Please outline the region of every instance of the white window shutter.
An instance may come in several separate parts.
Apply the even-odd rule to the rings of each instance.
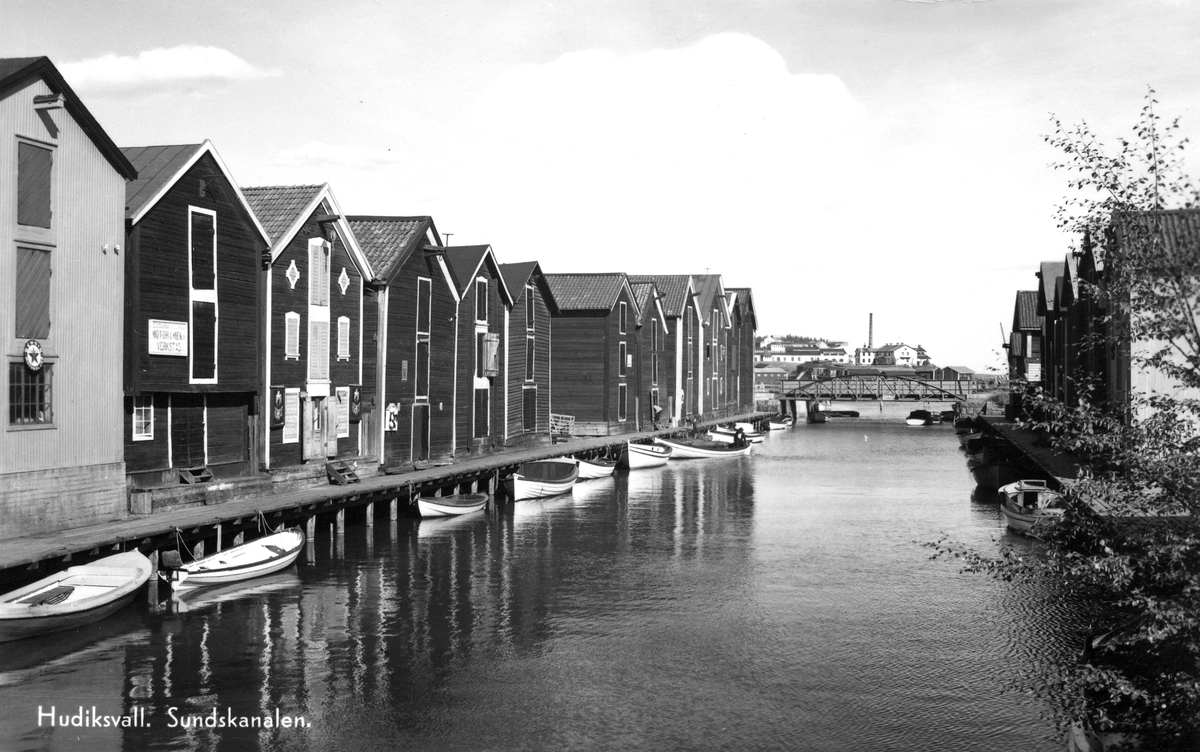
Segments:
[[[329,380],[329,334],[327,321],[310,320],[309,329],[310,342],[309,347],[309,380]]]
[[[300,333],[300,317],[298,313],[292,312],[285,313],[285,358],[295,359],[299,359],[300,351],[299,335]]]
[[[348,317],[343,316],[338,318],[337,327],[337,358],[340,360],[350,360],[350,321]]]

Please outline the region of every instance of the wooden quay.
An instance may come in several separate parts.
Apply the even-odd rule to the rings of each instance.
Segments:
[[[571,438],[560,443],[458,460],[453,463],[399,474],[383,474],[346,485],[319,485],[230,499],[217,505],[170,509],[143,516],[53,532],[13,538],[0,542],[0,579],[6,582],[37,578],[61,566],[81,562],[117,551],[137,548],[157,561],[157,552],[183,544],[212,552],[241,542],[246,531],[257,534],[264,519],[273,529],[281,524],[304,525],[311,541],[320,523],[339,533],[344,530],[346,510],[361,511],[367,524],[372,524],[377,511],[385,510],[390,519],[397,519],[403,508],[414,503],[417,496],[486,491],[492,496],[491,507],[501,480],[509,476],[524,462],[568,455],[588,457],[615,455],[626,442],[684,433],[682,426],[663,429],[591,438]],[[764,421],[767,414],[754,412],[698,423],[697,428],[734,421]]]

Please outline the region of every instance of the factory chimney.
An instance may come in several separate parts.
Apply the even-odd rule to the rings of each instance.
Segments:
[[[873,349],[873,313],[869,313],[869,328],[868,349]]]

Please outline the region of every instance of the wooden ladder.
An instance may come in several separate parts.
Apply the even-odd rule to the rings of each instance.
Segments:
[[[189,468],[178,468],[180,480],[184,483],[191,484],[205,483],[211,481],[213,476],[211,471],[205,466],[197,466]]]
[[[345,485],[360,482],[360,479],[350,465],[345,460],[338,460],[326,463],[327,476],[332,484],[337,485]]]

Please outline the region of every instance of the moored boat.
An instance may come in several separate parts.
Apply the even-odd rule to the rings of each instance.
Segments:
[[[983,435],[982,432],[976,431],[971,431],[966,433],[958,433],[957,437],[961,447],[966,448],[969,442],[976,440],[981,439]]]
[[[418,512],[422,518],[457,516],[478,511],[484,508],[489,496],[483,492],[473,494],[458,494],[440,497],[420,497],[417,501]]]
[[[1014,531],[1026,534],[1035,534],[1039,525],[1043,526],[1061,517],[1063,509],[1052,506],[1061,501],[1061,496],[1047,487],[1046,481],[1038,479],[1022,479],[999,488],[1001,507],[1007,522],[1007,526]]]
[[[969,469],[977,485],[986,489],[995,490],[1021,479],[1022,473],[1018,467],[1002,460],[994,461],[985,460]]]
[[[933,424],[933,417],[929,410],[919,409],[911,412],[906,419],[906,424],[910,426],[928,426]]]
[[[626,451],[622,458],[622,464],[632,470],[656,467],[666,464],[672,455],[672,449],[664,445],[654,444],[642,444],[629,442],[626,447]]]
[[[588,480],[612,476],[616,465],[616,461],[601,459],[578,459],[579,474],[578,480]]]
[[[689,459],[743,456],[750,454],[753,445],[749,443],[742,447],[738,447],[725,443],[695,439],[668,439],[657,437],[653,440],[672,449],[672,459]]]
[[[735,443],[737,438],[738,430],[742,432],[745,441],[752,443],[763,443],[764,437],[762,433],[754,431],[750,431],[740,427],[732,428],[717,426],[710,429],[706,434],[706,438],[711,441],[715,441],[725,443]]]
[[[174,589],[197,587],[238,582],[278,572],[292,565],[298,557],[305,543],[305,533],[298,528],[289,528],[282,531],[232,547],[188,563],[172,567],[164,577]]]
[[[0,596],[0,643],[73,628],[103,619],[128,604],[153,573],[149,559],[137,550],[105,557],[89,564],[77,565]]]
[[[504,480],[505,489],[513,501],[554,496],[570,492],[579,476],[578,462],[570,458],[553,458],[523,463],[513,475]]]

